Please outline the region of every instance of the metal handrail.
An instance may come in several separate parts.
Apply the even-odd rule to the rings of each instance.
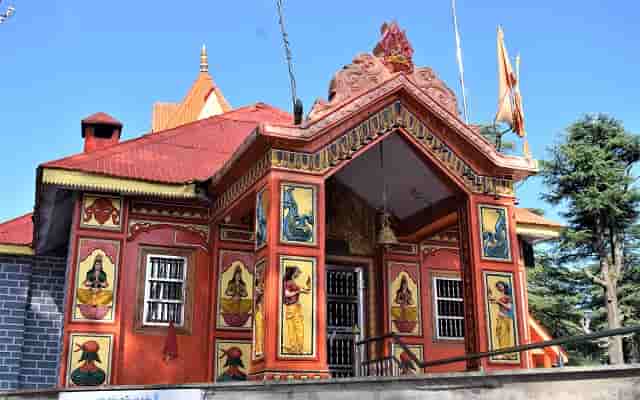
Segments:
[[[400,337],[394,333],[390,333],[361,340],[354,343],[355,353],[354,360],[358,360],[361,365],[362,360],[359,360],[359,346],[366,345],[375,342],[379,342],[390,339],[402,349],[416,365],[422,369],[429,367],[495,356],[499,355],[523,352],[536,349],[567,344],[585,342],[607,337],[633,334],[640,333],[640,325],[636,326],[613,329],[582,335],[559,338],[545,341],[484,352],[480,352],[430,361],[420,360],[408,347]],[[393,359],[396,363],[400,363],[395,356],[392,355],[374,360],[366,360],[365,363],[367,364],[382,360]],[[359,371],[360,365],[354,363],[354,373],[357,375]]]
[[[533,343],[495,350],[491,351],[474,353],[461,356],[453,357],[437,360],[418,363],[421,368],[477,359],[499,355],[521,352],[535,349],[574,343],[580,343],[606,337],[616,336],[640,333],[640,325],[637,326],[613,329],[582,335],[559,338],[535,343]]]

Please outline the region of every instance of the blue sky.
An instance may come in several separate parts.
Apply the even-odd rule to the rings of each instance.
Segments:
[[[0,197],[0,221],[30,211],[34,202],[35,167],[40,163],[81,151],[80,119],[98,111],[105,111],[124,122],[124,139],[148,132],[153,101],[180,101],[198,73],[200,44],[207,43],[211,73],[233,107],[263,101],[289,110],[289,85],[275,9],[275,0],[150,2],[146,1],[38,1],[12,0],[18,11],[12,19],[0,26],[0,130],[5,154],[0,159],[4,196]],[[639,101],[640,39],[635,21],[640,17],[640,7],[632,2],[578,1],[551,1],[521,2],[457,0],[471,118],[473,122],[491,122],[497,100],[496,53],[496,25],[502,24],[510,54],[522,53],[521,86],[532,152],[536,158],[544,158],[546,148],[560,138],[564,128],[586,112],[606,112],[624,121],[627,130],[640,133]],[[290,36],[300,97],[308,110],[315,98],[326,96],[328,83],[335,71],[351,61],[357,53],[370,51],[377,41],[382,21],[396,19],[406,31],[415,50],[414,63],[431,67],[459,94],[449,0],[431,1],[327,1],[285,1],[287,26]],[[520,206],[545,208],[553,218],[557,213],[538,198],[544,188],[538,179],[531,179],[519,187]]]

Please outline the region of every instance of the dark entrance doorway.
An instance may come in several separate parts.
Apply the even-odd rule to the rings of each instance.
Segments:
[[[354,341],[360,340],[363,331],[364,319],[363,295],[364,285],[363,268],[356,266],[334,265],[327,265],[326,272],[327,318],[327,361],[330,372],[334,378],[353,376],[353,361]]]

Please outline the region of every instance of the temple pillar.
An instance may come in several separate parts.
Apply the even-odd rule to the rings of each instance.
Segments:
[[[483,195],[471,195],[459,211],[461,246],[462,272],[465,295],[465,334],[466,352],[471,353],[488,351],[515,346],[526,342],[525,338],[527,314],[522,291],[526,290],[521,283],[522,276],[518,270],[519,254],[516,231],[514,198]],[[512,368],[519,366],[523,368],[527,365],[525,354],[510,354],[468,361],[467,368],[489,370]]]
[[[257,323],[254,328],[250,378],[256,380],[318,379],[330,377],[326,360],[326,303],[324,290],[325,282],[325,207],[324,180],[319,177],[281,171],[270,171],[263,187],[257,189],[256,204],[257,227],[256,262],[256,295],[262,297],[255,300]],[[261,219],[266,223],[266,241],[260,242]]]

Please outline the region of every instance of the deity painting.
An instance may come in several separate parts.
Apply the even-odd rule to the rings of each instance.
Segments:
[[[251,353],[251,343],[244,341],[216,341],[216,382],[246,381],[248,377],[249,357]]]
[[[71,334],[68,359],[67,378],[67,384],[70,386],[96,386],[109,384],[110,368],[111,370],[112,335],[94,334]]]
[[[256,250],[265,246],[268,238],[267,225],[267,215],[269,208],[269,190],[265,188],[257,193],[256,200],[255,223],[255,246]]]
[[[393,332],[404,335],[413,335],[417,336],[421,335],[420,296],[419,271],[417,265],[409,263],[402,263],[390,262],[388,266],[390,287],[389,285],[390,313],[391,328]]]
[[[316,245],[316,191],[314,186],[297,184],[283,184],[281,187],[281,206],[280,210],[281,222],[281,241],[285,243],[292,243]]]
[[[266,260],[261,260],[255,265],[254,296],[254,316],[253,339],[253,359],[259,359],[263,357],[264,353],[265,314],[264,305],[265,265],[266,267]]]
[[[253,295],[253,257],[252,253],[236,251],[221,250],[220,255],[218,291],[218,310],[217,327],[220,329],[239,329],[246,330],[251,329],[252,319]]]
[[[81,220],[80,221],[81,227],[86,228],[114,230],[121,230],[122,224],[122,199],[118,197],[101,196],[93,195],[84,195],[82,202]]]
[[[506,208],[481,205],[483,206],[479,206],[480,218],[481,239],[482,243],[482,259],[502,261],[511,261],[510,243]]]
[[[407,351],[405,351],[400,345],[393,344],[393,349],[392,353],[398,363],[397,365],[399,370],[399,375],[415,375],[422,372],[420,367],[415,363],[412,358]],[[415,355],[418,360],[424,360],[423,355],[423,345],[406,345],[407,348]]]
[[[114,315],[117,281],[117,265],[119,250],[119,243],[114,241],[91,239],[82,239],[78,242],[78,260],[76,268],[76,279],[72,320],[74,321],[113,322]]]
[[[295,357],[311,357],[315,355],[315,259],[289,256],[284,256],[280,258],[281,293],[281,312],[280,319],[281,323],[280,336],[280,355]]]
[[[485,285],[486,291],[487,317],[487,321],[489,341],[489,350],[495,350],[517,346],[518,344],[516,310],[516,306],[514,301],[513,284],[513,278],[512,273],[484,272]],[[511,363],[518,364],[520,360],[519,353],[512,353],[510,354],[500,355],[491,357],[490,361],[496,362]]]

